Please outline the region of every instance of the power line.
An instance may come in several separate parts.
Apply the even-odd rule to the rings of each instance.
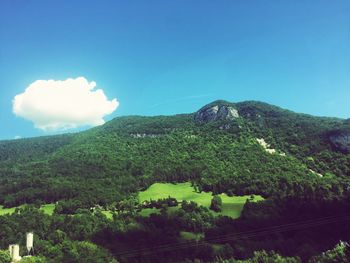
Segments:
[[[316,227],[322,225],[346,221],[350,220],[350,215],[344,215],[342,216],[332,216],[315,219],[313,219],[286,224],[268,227],[247,231],[238,232],[233,234],[221,235],[214,237],[201,241],[189,241],[177,243],[169,243],[148,248],[136,249],[130,250],[126,250],[119,253],[113,254],[117,257],[132,257],[142,255],[147,255],[161,252],[172,251],[191,247],[204,245],[210,242],[223,242],[232,240],[243,239],[248,239],[261,236],[283,232],[292,231],[311,228]]]
[[[143,255],[155,253],[164,251],[168,251],[180,249],[188,247],[199,246],[206,244],[206,242],[221,242],[228,241],[236,239],[246,239],[275,233],[287,231],[296,230],[313,227],[325,224],[333,223],[346,220],[350,220],[350,216],[347,216],[347,218],[336,218],[332,219],[331,217],[327,218],[323,218],[316,221],[308,222],[307,221],[270,227],[266,228],[259,229],[254,231],[249,231],[241,232],[229,235],[225,235],[219,236],[202,241],[198,242],[189,241],[180,243],[163,245],[131,251],[126,251],[123,254],[119,253],[119,255],[124,256],[130,257],[142,254]],[[148,250],[152,249],[152,251]]]

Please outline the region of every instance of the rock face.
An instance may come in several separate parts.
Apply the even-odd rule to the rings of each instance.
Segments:
[[[238,112],[234,107],[226,105],[215,104],[203,108],[198,111],[195,115],[195,120],[200,122],[205,123],[212,121],[223,120],[233,120],[239,117],[239,113]]]
[[[345,132],[334,135],[331,135],[329,138],[334,147],[338,150],[345,152],[350,152],[350,132]]]

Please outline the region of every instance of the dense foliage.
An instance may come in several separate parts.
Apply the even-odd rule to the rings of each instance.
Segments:
[[[216,212],[220,212],[221,211],[222,201],[220,197],[221,196],[216,196],[218,195],[214,196],[213,197],[211,201],[210,209]]]
[[[246,102],[234,104],[220,101],[212,103],[235,107],[241,116],[233,120],[199,123],[194,120],[192,114],[171,116],[145,117],[132,116],[118,118],[102,126],[81,133],[39,138],[0,142],[0,204],[11,207],[27,203],[36,204],[57,202],[54,216],[50,217],[32,208],[7,216],[0,217],[0,248],[4,249],[12,242],[23,242],[24,233],[32,229],[38,236],[38,254],[56,262],[66,262],[66,257],[76,262],[101,262],[108,262],[113,256],[122,262],[132,261],[159,262],[166,257],[169,261],[237,259],[262,258],[291,257],[284,262],[305,261],[335,246],[341,240],[350,241],[350,230],[347,224],[339,224],[335,221],[345,217],[350,199],[350,154],[339,148],[330,140],[331,136],[346,133],[350,126],[350,121],[333,118],[324,118],[295,113],[259,102]],[[172,199],[156,201],[147,205],[163,209],[160,214],[141,218],[133,209],[133,199],[139,191],[146,188],[155,182],[180,182],[191,181],[198,191],[212,191],[215,195],[224,192],[230,195],[259,194],[268,199],[263,202],[246,204],[240,219],[214,218],[208,209],[184,202],[176,212],[169,214],[166,209],[176,203]],[[332,216],[335,220],[305,229],[296,229],[246,238],[224,239],[223,235],[251,231],[296,222],[307,222]],[[203,234],[204,238],[200,243],[182,244],[181,231]],[[112,221],[107,220],[99,211],[91,212],[90,208],[102,207],[116,211]],[[269,153],[258,143],[257,138],[262,138],[277,152]],[[171,244],[179,249],[160,251],[156,250],[163,244]],[[79,259],[80,254],[89,255],[89,259]],[[219,206],[219,200],[213,200],[215,206]],[[146,254],[153,249],[159,253]]]

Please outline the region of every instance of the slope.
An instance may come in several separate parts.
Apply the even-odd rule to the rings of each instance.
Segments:
[[[343,119],[316,117],[303,114],[299,114],[264,103],[251,101],[239,103],[217,101],[205,106],[196,113],[171,116],[144,117],[134,116],[117,118],[103,125],[81,133],[59,136],[0,142],[0,203],[7,207],[15,206],[25,203],[43,202],[48,203],[63,199],[74,199],[83,207],[89,207],[96,204],[107,205],[134,194],[155,182],[179,182],[192,181],[202,190],[216,193],[253,194],[260,194],[265,197],[293,195],[297,193],[301,185],[311,190],[305,194],[317,197],[332,198],[334,191],[344,192],[342,187],[348,183],[344,176],[349,175],[349,153],[342,151],[330,139],[332,135],[345,133],[349,123]],[[277,150],[277,154],[270,154],[257,142],[256,138],[264,138],[271,146]],[[325,175],[322,179],[309,169]],[[336,185],[338,189],[329,189],[328,185]],[[286,152],[286,157],[278,154]]]

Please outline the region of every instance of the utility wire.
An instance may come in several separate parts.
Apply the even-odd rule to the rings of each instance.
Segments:
[[[201,242],[191,242],[189,241],[180,243],[172,244],[167,244],[154,247],[151,249],[166,249],[171,248],[169,249],[181,248],[184,246],[188,246],[193,245],[197,246],[201,243],[206,244],[203,242],[207,241],[214,242],[218,242],[228,240],[243,238],[249,238],[278,232],[294,230],[294,228],[298,229],[312,227],[320,225],[339,221],[339,218],[337,218],[332,220],[328,219],[329,220],[321,222],[319,218],[318,222],[314,220],[310,222],[301,222],[288,224],[266,228],[258,229],[253,231],[249,231],[241,232],[229,235],[219,236],[212,238],[206,240]],[[134,251],[139,253],[138,254],[143,252],[147,252],[150,248],[145,248]],[[294,224],[297,227],[293,227]]]
[[[202,241],[189,241],[177,243],[169,243],[148,248],[136,249],[131,250],[127,250],[113,254],[117,257],[133,257],[141,255],[147,255],[161,252],[170,251],[168,252],[191,247],[204,245],[208,242],[223,242],[233,240],[242,239],[246,239],[263,236],[271,234],[296,230],[306,229],[322,225],[346,221],[350,220],[350,215],[345,215],[341,216],[332,216],[315,219],[280,225],[262,228],[248,231],[244,231],[231,234],[223,235],[215,236],[217,237],[208,238]]]

